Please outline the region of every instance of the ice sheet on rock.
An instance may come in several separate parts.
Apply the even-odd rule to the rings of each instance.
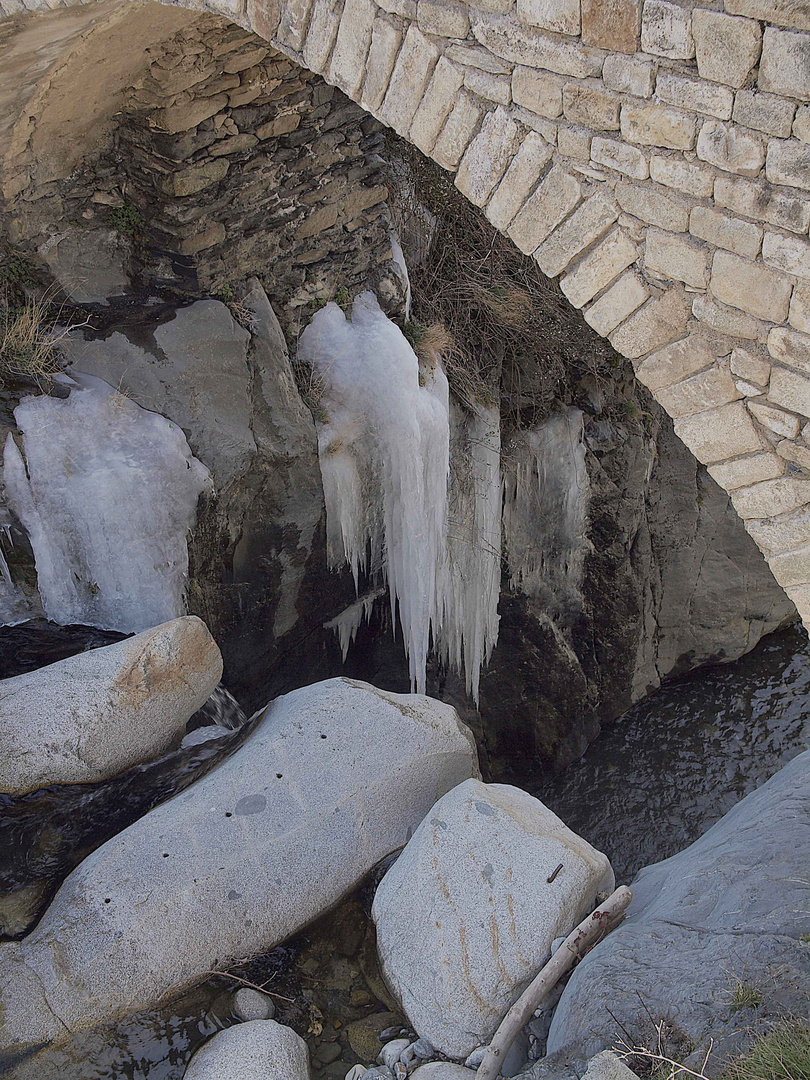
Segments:
[[[22,453],[10,434],[5,445],[3,473],[9,504],[27,530],[35,557],[39,589],[46,617],[58,623],[80,623],[135,633],[185,613],[184,593],[188,569],[187,532],[194,525],[199,494],[212,485],[208,471],[191,453],[182,430],[161,415],[144,410],[96,377],[74,374],[71,394],[66,398],[42,396],[25,398],[14,412],[22,437]]]
[[[585,556],[589,548],[586,532],[589,489],[583,434],[583,415],[579,409],[569,408],[552,415],[537,427],[519,433],[511,442],[504,456],[503,479],[503,522],[507,564],[512,587],[542,600],[558,613],[579,607]]]
[[[481,665],[489,660],[498,636],[498,600],[500,591],[501,563],[500,419],[498,406],[477,406],[473,413],[451,404],[451,465],[447,517],[447,538],[441,588],[443,609],[439,645],[441,657],[457,671],[464,671],[468,694],[478,703]]]
[[[337,635],[341,650],[344,663],[350,647],[353,642],[362,623],[369,620],[375,601],[385,594],[383,589],[375,589],[360,598],[341,612],[335,617],[324,624],[324,629],[333,630]]]
[[[322,404],[327,419],[319,425],[319,452],[327,511],[327,541],[331,565],[350,564],[357,587],[360,575],[379,573],[389,588],[394,618],[398,612],[413,687],[424,693],[426,660],[432,634],[439,630],[441,607],[437,593],[437,574],[444,548],[449,449],[448,390],[446,377],[438,366],[420,380],[418,359],[397,326],[383,314],[373,293],[366,292],[354,299],[351,322],[333,302],[317,313],[300,338],[298,355],[311,366],[323,390]]]

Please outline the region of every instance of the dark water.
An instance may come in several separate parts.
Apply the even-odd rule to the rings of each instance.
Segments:
[[[583,758],[555,777],[527,779],[524,786],[548,805],[573,829],[610,857],[619,883],[629,883],[641,867],[671,856],[699,837],[740,799],[760,785],[797,754],[810,746],[810,646],[805,631],[793,628],[767,637],[751,653],[731,664],[700,669],[666,686],[627,713],[591,745]]]

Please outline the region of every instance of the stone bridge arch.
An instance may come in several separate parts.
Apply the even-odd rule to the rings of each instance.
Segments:
[[[559,277],[562,290],[591,326],[633,363],[637,376],[673,418],[677,434],[727,492],[779,581],[810,625],[810,6],[802,0],[526,0],[262,0],[189,0],[188,7],[225,16],[325,80],[454,174],[456,187],[550,277]],[[19,156],[25,143],[26,82],[16,95],[23,120],[0,116],[4,195],[8,203],[20,190]],[[24,16],[54,10],[53,0],[0,0],[0,33]],[[63,24],[63,46],[74,31]],[[36,70],[28,88],[36,93]]]

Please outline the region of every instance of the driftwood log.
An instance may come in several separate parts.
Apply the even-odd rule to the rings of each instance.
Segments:
[[[620,922],[632,898],[632,891],[627,886],[619,886],[607,900],[577,925],[510,1009],[497,1029],[477,1070],[477,1080],[496,1080],[501,1065],[515,1038],[531,1017],[541,1001],[557,983],[585,954]]]

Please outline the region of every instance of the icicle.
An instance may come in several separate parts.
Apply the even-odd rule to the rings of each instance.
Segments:
[[[357,586],[360,573],[379,572],[389,588],[393,616],[399,615],[412,685],[424,693],[426,660],[432,632],[438,634],[441,612],[437,594],[437,575],[444,548],[449,448],[448,393],[446,377],[438,367],[420,383],[419,361],[401,332],[382,312],[373,293],[366,292],[355,299],[350,322],[333,302],[317,313],[300,338],[299,356],[310,364],[323,386],[323,407],[328,418],[319,426],[319,451],[327,509],[327,539],[332,565],[349,562]]]
[[[342,659],[345,663],[350,646],[356,638],[359,628],[363,621],[369,622],[374,603],[379,598],[385,594],[385,589],[375,589],[350,605],[334,618],[323,624],[325,629],[333,630],[337,635],[342,654]]]
[[[520,433],[513,441],[503,472],[504,510],[504,539],[512,587],[532,596],[543,598],[550,607],[563,611],[581,603],[580,591],[586,554],[589,548],[586,532],[588,485],[583,436],[583,415],[579,409],[570,408],[551,416],[536,428]]]
[[[393,262],[399,271],[404,282],[406,292],[405,301],[405,317],[406,321],[410,321],[411,315],[411,302],[412,296],[410,280],[406,262],[402,247],[396,235],[392,232],[389,237],[392,249],[393,257]]]
[[[451,474],[448,501],[447,543],[441,586],[443,613],[439,647],[443,659],[458,671],[464,670],[467,692],[478,705],[481,666],[488,661],[497,640],[498,628],[497,606],[500,591],[501,553],[500,417],[498,407],[478,406],[475,413],[466,412],[454,404],[451,410]]]
[[[28,532],[35,558],[39,590],[46,617],[60,623],[82,623],[135,633],[185,612],[184,593],[188,571],[187,532],[195,523],[198,495],[212,484],[208,471],[191,453],[182,430],[163,417],[142,409],[96,377],[74,374],[75,387],[66,399],[44,396],[25,398],[15,410],[15,419],[23,435],[24,458],[10,434],[5,445],[3,476],[10,505]]]

